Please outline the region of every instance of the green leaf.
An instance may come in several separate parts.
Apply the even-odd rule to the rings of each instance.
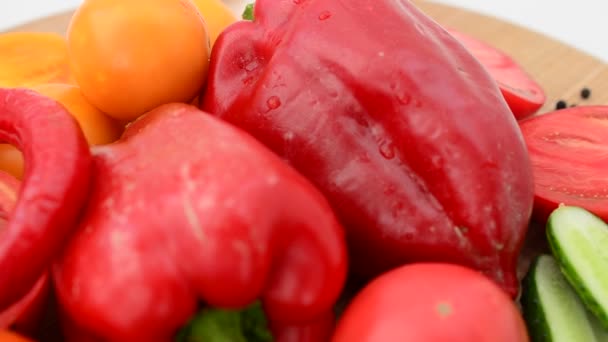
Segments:
[[[176,342],[273,342],[273,337],[269,329],[266,317],[261,304],[257,302],[242,310],[228,310],[212,308],[204,308],[179,332],[176,338]]]
[[[254,19],[254,10],[255,2],[253,2],[248,4],[247,4],[244,11],[242,15],[242,19],[244,20],[248,20],[253,21]]]

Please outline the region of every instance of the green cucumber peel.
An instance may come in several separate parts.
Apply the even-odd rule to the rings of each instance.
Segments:
[[[550,249],[558,262],[565,277],[584,304],[598,319],[599,323],[608,330],[608,225],[598,217],[583,208],[562,205],[551,214],[547,223],[546,233]]]
[[[606,341],[603,337],[604,329],[590,319],[594,317],[586,308],[562,273],[558,263],[552,255],[540,255],[532,264],[528,273],[524,278],[522,296],[521,300],[524,318],[532,341],[565,342],[583,341],[587,342],[599,342]]]

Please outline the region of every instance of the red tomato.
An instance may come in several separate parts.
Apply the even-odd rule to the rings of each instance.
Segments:
[[[529,341],[524,321],[515,304],[506,293],[488,278],[477,272],[459,265],[435,263],[421,263],[407,265],[393,270],[375,279],[356,295],[340,319],[331,342],[376,342],[399,341],[439,342],[525,342]]]
[[[451,29],[447,31],[455,38],[482,64],[497,83],[505,99],[516,119],[522,119],[533,114],[539,110],[546,101],[546,96],[541,86],[515,61],[509,56],[503,52],[474,38]]]
[[[608,221],[608,106],[578,106],[537,116],[520,121],[520,126],[528,148],[533,167],[535,190],[534,218],[543,224],[549,215],[560,203],[582,207]]]

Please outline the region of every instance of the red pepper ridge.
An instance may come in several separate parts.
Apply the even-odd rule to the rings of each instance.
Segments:
[[[77,122],[62,105],[33,91],[24,89],[0,89],[0,140],[12,144],[22,151],[25,162],[25,173],[18,199],[8,221],[6,229],[0,230],[0,310],[5,309],[23,297],[34,285],[46,270],[63,245],[76,223],[80,210],[88,195],[91,166],[91,157],[88,144]]]

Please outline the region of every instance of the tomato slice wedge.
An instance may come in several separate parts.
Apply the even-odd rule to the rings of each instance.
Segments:
[[[506,101],[517,120],[519,120],[529,116],[537,112],[544,104],[546,100],[546,96],[542,88],[515,60],[505,53],[492,46],[467,35],[452,29],[448,29],[448,32],[455,38],[485,67],[488,72],[496,81]]]
[[[561,203],[584,208],[605,220],[608,220],[608,106],[578,106],[528,118],[519,122],[532,161],[535,186],[534,218],[545,223],[549,214]]]

